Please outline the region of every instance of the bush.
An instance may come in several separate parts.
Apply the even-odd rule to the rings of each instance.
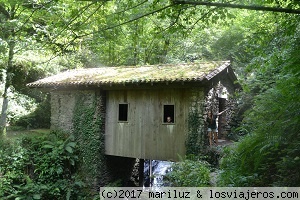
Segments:
[[[78,160],[76,144],[72,137],[68,137],[61,133],[53,132],[45,136],[22,137],[13,141],[6,141],[1,143],[0,150],[0,198],[15,199],[83,199],[84,184],[76,174]]]
[[[298,19],[289,18],[281,22],[287,28],[283,29],[277,29],[274,33],[274,38],[268,44],[269,52],[261,52],[260,59],[254,60],[253,65],[248,67],[255,67],[255,72],[253,78],[250,83],[246,88],[250,92],[249,95],[256,95],[252,99],[253,104],[246,114],[240,129],[249,134],[238,143],[235,148],[229,151],[221,163],[221,168],[223,172],[220,180],[221,186],[259,186],[300,187],[300,131],[300,89],[300,59],[299,55],[300,49],[300,28]]]
[[[29,114],[21,117],[18,119],[14,121],[12,121],[12,125],[17,126],[21,126],[27,128],[50,128],[51,107],[50,102],[50,97],[48,94],[47,98],[37,106],[36,110]]]
[[[217,185],[220,187],[245,187],[252,186],[256,180],[257,182],[258,180],[257,173],[249,173],[245,171],[242,170],[241,166],[243,162],[240,157],[238,148],[235,146],[230,146],[225,148],[224,149],[224,157],[221,159],[220,164],[219,177],[218,175]],[[237,146],[241,146],[240,144]],[[249,166],[250,168],[253,166]]]
[[[204,161],[198,160],[194,161],[188,159],[181,162],[174,163],[171,167],[171,172],[167,173],[166,178],[170,185],[176,187],[205,187],[210,186],[210,168],[208,163]]]

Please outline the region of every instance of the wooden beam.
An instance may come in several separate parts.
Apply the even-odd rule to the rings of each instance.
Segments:
[[[196,5],[213,6],[217,7],[234,8],[243,9],[261,11],[266,11],[277,12],[295,14],[300,14],[300,10],[284,8],[276,7],[270,7],[254,5],[245,5],[239,4],[221,3],[213,2],[197,1],[173,0],[174,4],[183,4]]]

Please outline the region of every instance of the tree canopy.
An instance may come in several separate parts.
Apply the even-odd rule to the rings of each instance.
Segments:
[[[234,133],[246,136],[224,159],[222,167],[227,172],[223,174],[222,185],[229,185],[229,180],[234,180],[236,186],[254,185],[267,186],[275,185],[284,186],[299,186],[299,130],[299,62],[300,26],[299,22],[300,0],[264,0],[220,1],[216,0],[204,1],[152,0],[125,1],[113,0],[109,1],[33,0],[1,0],[0,5],[0,63],[3,99],[0,125],[3,131],[6,125],[9,93],[21,93],[42,100],[47,98],[26,88],[24,84],[63,70],[84,67],[89,67],[189,62],[211,60],[231,60],[243,89],[239,96],[239,106],[236,113],[242,120]],[[293,176],[284,176],[285,171],[290,171]],[[236,173],[229,173],[230,170]]]

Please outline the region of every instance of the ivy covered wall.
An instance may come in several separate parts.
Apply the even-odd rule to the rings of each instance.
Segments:
[[[218,87],[206,88],[203,90],[199,90],[199,88],[195,88],[192,93],[191,91],[189,110],[188,115],[188,133],[186,143],[186,154],[193,157],[194,156],[198,157],[199,156],[203,158],[207,161],[213,166],[217,166],[219,159],[220,155],[220,151],[214,146],[210,146],[208,143],[208,135],[207,130],[206,119],[208,111],[212,111],[214,113],[220,112],[220,109],[230,108],[226,113],[222,114],[222,126],[225,126],[222,130],[223,135],[220,135],[220,137],[226,137],[226,131],[231,128],[228,124],[230,123],[232,116],[232,107],[234,107],[235,101],[230,93],[228,93],[228,99],[221,99],[225,100],[223,108],[220,107],[220,103],[220,99],[218,95],[220,90],[219,85]]]
[[[196,155],[200,153],[203,148],[205,148],[205,142],[207,138],[205,130],[204,118],[205,102],[205,96],[204,91],[198,88],[196,88],[192,90],[190,98],[190,102],[188,114],[188,133],[186,143],[186,154],[188,155],[192,155],[190,154]]]
[[[134,163],[134,159],[109,156],[105,156],[105,146],[104,142],[105,124],[106,96],[104,91],[96,90],[72,90],[70,91],[55,91],[51,93],[51,128],[55,130],[61,130],[70,134],[73,134],[79,151],[78,157],[80,161],[78,174],[85,179],[85,184],[94,191],[98,190],[99,186],[103,186],[119,180],[122,185],[125,185],[127,179],[129,179]]]
[[[102,176],[106,170],[105,158],[104,153],[105,149],[104,144],[104,129],[105,103],[105,98],[101,95],[100,91],[78,91],[74,93],[75,97],[75,106],[73,112],[72,122],[73,126],[73,130],[72,131],[79,146],[80,171],[85,178],[87,183],[91,184],[92,187],[97,187],[100,181],[100,185],[105,184],[109,177]]]

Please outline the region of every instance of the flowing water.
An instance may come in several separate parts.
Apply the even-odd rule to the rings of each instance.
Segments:
[[[150,160],[152,161],[149,160],[145,161],[144,174],[145,179],[144,186],[147,187],[154,187],[158,188],[160,187],[167,186],[164,180],[165,175],[172,169],[170,168],[173,162],[166,161]],[[152,176],[149,174],[152,173]],[[152,166],[151,168],[150,170],[150,166]],[[151,161],[151,165],[150,163]]]

